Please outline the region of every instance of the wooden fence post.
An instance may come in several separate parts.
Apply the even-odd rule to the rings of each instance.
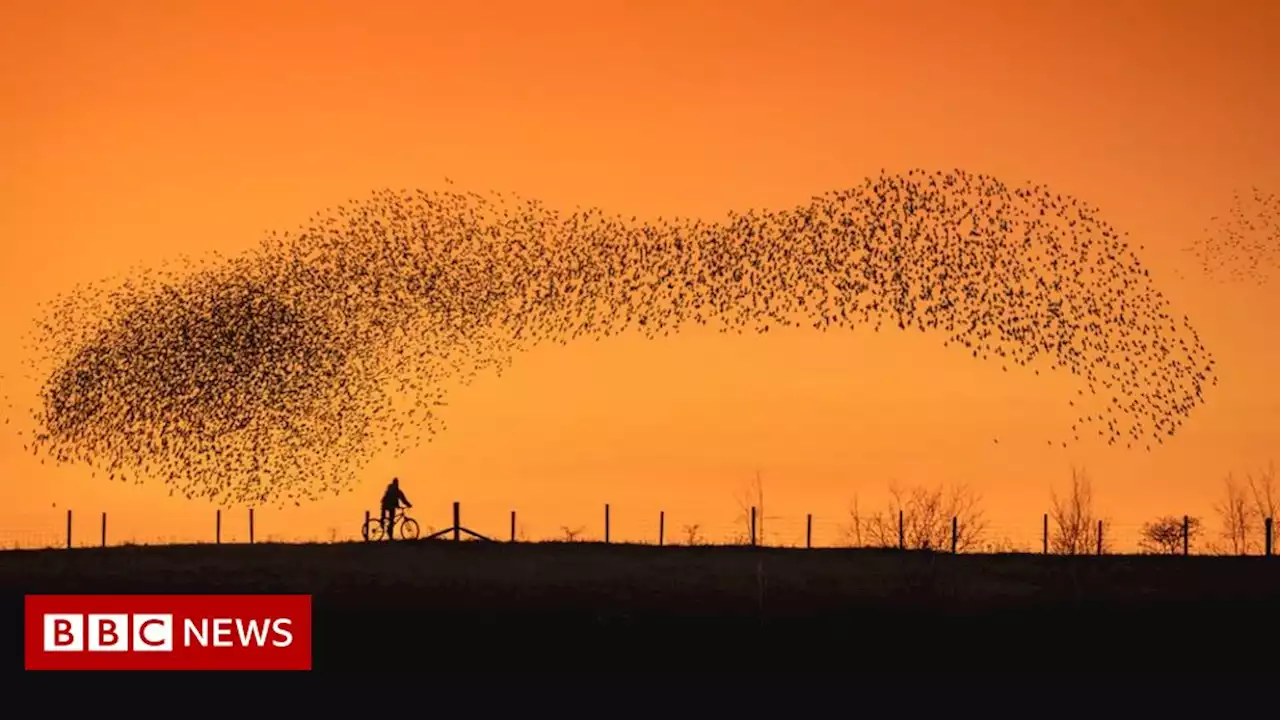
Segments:
[[[806,549],[812,549],[812,514],[807,514],[806,521]]]
[[[1265,555],[1268,557],[1272,556],[1273,552],[1274,539],[1274,521],[1272,517],[1265,518]]]
[[[72,510],[68,508],[66,515],[66,545],[67,549],[72,549]]]
[[[1189,555],[1189,516],[1184,515],[1183,522],[1183,544],[1184,556]]]
[[[1103,521],[1098,519],[1097,526],[1097,555],[1103,555]]]
[[[607,545],[610,541],[610,506],[607,502],[604,507],[604,541]]]
[[[107,514],[104,510],[101,517],[101,547],[106,547],[107,543]]]
[[[664,546],[665,521],[665,511],[660,511],[659,523],[658,546]]]
[[[460,541],[460,501],[453,501],[453,523],[452,532],[454,541]]]
[[[954,555],[957,551],[958,543],[958,517],[954,515],[952,519],[951,538],[951,551]]]
[[[255,540],[255,525],[254,508],[249,508],[249,525],[248,529],[249,543],[253,544]]]
[[[215,526],[215,544],[221,544],[221,509],[216,509]]]
[[[1042,550],[1043,554],[1048,554],[1049,550],[1049,514],[1044,512],[1043,517],[1042,542]]]
[[[750,542],[752,546],[757,546],[757,509],[753,506],[750,510]]]
[[[364,523],[362,526],[361,533],[363,540],[368,541],[370,540],[369,535],[371,512],[366,509],[364,515]]]
[[[510,542],[516,542],[516,532],[517,516],[515,510],[510,510]]]
[[[904,513],[900,508],[898,519],[899,550],[905,549],[905,536]]]

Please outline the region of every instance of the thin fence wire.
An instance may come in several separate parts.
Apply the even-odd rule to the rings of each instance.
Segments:
[[[1176,526],[1154,540],[1144,524],[1102,521],[1100,548],[1096,528],[1091,526],[1073,544],[1046,514],[1016,522],[982,522],[980,527],[966,527],[959,518],[937,518],[926,524],[915,518],[872,517],[855,518],[846,513],[756,514],[754,545],[781,548],[899,548],[952,552],[963,553],[1022,553],[1125,554],[1264,555],[1269,544],[1274,556],[1276,533],[1271,526],[1272,543],[1266,542],[1267,524],[1259,522],[1247,530],[1244,546],[1223,541],[1217,529],[1194,526],[1187,543]],[[210,511],[208,522],[200,527],[185,526],[181,532],[164,534],[145,533],[138,518],[116,521],[103,512],[63,511],[23,516],[0,529],[0,550],[211,544],[277,543],[316,544],[364,541],[364,516],[311,533],[283,532],[281,526],[298,527],[296,518],[286,522],[269,511],[254,512],[252,522],[246,509]],[[572,521],[524,514],[484,502],[477,512],[459,503],[461,526],[490,540],[504,542],[600,542],[672,546],[753,544],[752,524],[746,514],[735,518],[732,513],[703,521],[694,513],[609,506],[606,538],[606,512],[576,515]],[[443,531],[442,539],[451,540],[452,512],[427,512],[415,508],[408,513],[418,522],[421,538]],[[475,539],[461,532],[461,540]]]

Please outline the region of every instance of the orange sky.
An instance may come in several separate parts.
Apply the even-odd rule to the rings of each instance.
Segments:
[[[561,206],[597,204],[619,212],[720,216],[731,208],[787,206],[887,169],[964,167],[1015,182],[1038,180],[1089,200],[1148,249],[1145,258],[1179,310],[1187,312],[1218,358],[1222,383],[1172,444],[1151,453],[1046,448],[1043,438],[1068,420],[1065,381],[1003,373],[929,337],[793,333],[738,338],[690,331],[675,340],[622,339],[535,350],[504,376],[454,392],[445,416],[449,430],[419,452],[371,465],[360,494],[291,511],[260,510],[259,536],[326,538],[353,534],[389,475],[398,473],[423,525],[447,525],[449,500],[460,499],[469,525],[505,537],[512,507],[530,537],[558,535],[563,525],[599,534],[603,502],[613,503],[615,537],[653,539],[658,509],[666,509],[669,538],[693,522],[714,536],[731,531],[736,493],[759,469],[765,481],[771,541],[802,542],[805,513],[814,513],[815,542],[832,541],[853,497],[880,506],[888,482],[968,482],[984,494],[993,534],[1036,546],[1050,486],[1068,481],[1072,463],[1088,466],[1100,505],[1126,543],[1153,514],[1206,513],[1224,475],[1280,461],[1280,399],[1267,364],[1280,342],[1247,326],[1266,307],[1278,307],[1276,290],[1217,289],[1177,278],[1184,247],[1241,185],[1280,189],[1278,4],[1271,2],[1093,1],[694,1],[499,2],[13,0],[0,23],[0,293],[0,382],[19,408],[32,399],[36,385],[21,376],[21,338],[39,301],[88,281],[184,253],[246,250],[268,229],[295,227],[314,211],[380,187],[438,186],[446,175],[465,188],[512,190]],[[212,534],[212,507],[168,497],[163,486],[112,486],[77,469],[42,465],[7,431],[0,439],[0,544],[57,541],[65,507],[77,510],[77,533],[95,538],[99,512],[110,512],[113,540],[204,539]],[[244,537],[242,511],[223,520],[227,537]]]

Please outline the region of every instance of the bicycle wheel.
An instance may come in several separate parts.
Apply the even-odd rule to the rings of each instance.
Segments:
[[[365,540],[370,541],[375,541],[383,539],[384,532],[381,520],[372,518],[364,524],[363,533]]]
[[[410,540],[414,540],[418,539],[420,532],[420,527],[416,520],[406,517],[401,521],[400,530],[400,535],[402,539]]]

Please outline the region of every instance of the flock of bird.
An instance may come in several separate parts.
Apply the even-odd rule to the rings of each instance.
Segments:
[[[887,173],[785,210],[730,213],[723,220],[625,218],[588,207],[561,213],[534,200],[503,193],[386,191],[324,211],[296,231],[272,234],[245,256],[183,262],[127,276],[123,281],[79,288],[47,305],[33,336],[41,386],[31,450],[120,479],[165,481],[172,492],[227,503],[298,503],[352,488],[360,470],[376,452],[401,452],[445,429],[438,414],[450,388],[488,370],[500,371],[531,344],[636,331],[655,338],[698,323],[741,334],[785,326],[937,333],[941,342],[1008,368],[1072,372],[1079,382],[1070,402],[1080,419],[1051,444],[1086,438],[1147,449],[1174,434],[1216,380],[1213,360],[1185,316],[1176,315],[1123,237],[1085,202],[1038,185],[1011,186],[979,173],[914,171]]]
[[[1232,205],[1226,215],[1213,217],[1207,230],[1185,249],[1198,261],[1205,275],[1211,279],[1232,283],[1248,283],[1264,286],[1280,272],[1280,195],[1264,192],[1254,185],[1248,192],[1234,191]]]

